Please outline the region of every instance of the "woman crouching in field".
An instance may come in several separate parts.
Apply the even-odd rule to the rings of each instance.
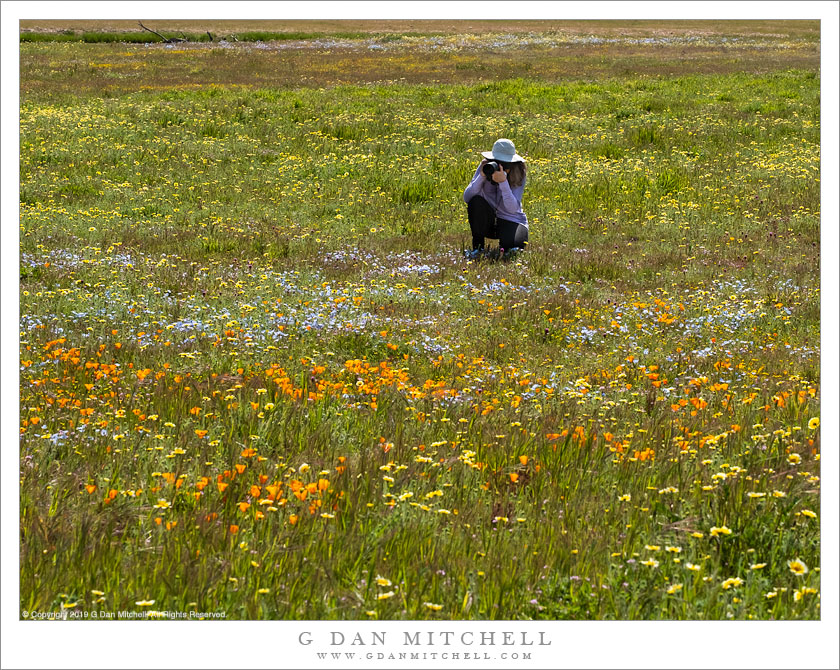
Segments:
[[[513,142],[508,139],[498,139],[490,152],[482,152],[483,158],[462,197],[467,204],[469,224],[471,229],[474,256],[484,249],[485,238],[498,239],[500,250],[524,249],[528,239],[528,222],[521,205],[526,178],[527,167],[524,159],[516,153]],[[492,168],[488,168],[489,178],[484,169],[491,161],[498,164],[498,170],[491,172]]]

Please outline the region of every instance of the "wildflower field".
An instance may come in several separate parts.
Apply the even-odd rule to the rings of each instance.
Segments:
[[[20,609],[225,611],[229,619],[809,619],[820,618],[820,131],[819,22],[771,22],[528,25],[509,34],[492,25],[429,24],[409,34],[392,25],[284,40],[160,44],[22,41],[20,124]],[[500,136],[512,139],[530,167],[522,205],[531,223],[529,248],[512,259],[463,257],[470,240],[462,194],[481,156]]]

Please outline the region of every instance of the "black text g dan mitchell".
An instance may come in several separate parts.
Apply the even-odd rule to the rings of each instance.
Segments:
[[[466,631],[460,633],[453,631],[420,631],[414,632],[402,631],[399,640],[403,646],[461,645],[466,646],[550,646],[552,642],[546,639],[545,632],[486,631],[482,632]],[[305,631],[298,636],[299,644],[306,646],[314,642],[322,644],[327,643],[332,646],[386,646],[386,631],[349,634],[331,630],[325,639],[315,641],[311,632]]]

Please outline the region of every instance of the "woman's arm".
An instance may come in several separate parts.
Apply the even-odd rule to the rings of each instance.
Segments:
[[[498,184],[499,188],[499,193],[501,197],[501,203],[498,208],[498,213],[501,218],[505,218],[505,214],[513,215],[522,212],[521,201],[524,191],[524,182],[519,186],[514,189],[511,188],[509,182],[506,180]]]
[[[465,190],[463,196],[464,202],[467,203],[476,195],[478,195],[481,190],[483,183],[486,179],[482,172],[482,167],[487,161],[483,160],[479,165],[470,183]]]

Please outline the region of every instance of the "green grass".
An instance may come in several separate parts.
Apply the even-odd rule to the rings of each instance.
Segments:
[[[162,88],[99,96],[62,94],[69,73],[38,93],[23,95],[21,107],[21,609],[224,609],[230,618],[367,619],[819,619],[820,413],[819,229],[820,223],[819,78],[781,61],[773,72],[611,77],[561,82],[516,76],[493,82]],[[510,262],[463,260],[469,234],[462,194],[481,156],[498,137],[510,137],[530,165],[523,204],[531,225],[529,249]],[[796,576],[787,563],[798,558],[808,573]],[[61,59],[77,53],[58,45]]]
[[[142,44],[163,41],[160,37],[148,31],[124,32],[98,32],[89,31],[79,32],[66,30],[58,32],[25,32],[20,34],[20,43],[79,42],[91,44],[114,43]],[[243,31],[239,32],[217,34],[213,35],[213,41],[223,40],[247,42],[258,42],[323,39],[362,39],[370,35],[359,32],[329,32],[325,33],[301,32]],[[168,39],[177,39],[187,42],[200,43],[212,41],[207,33],[189,33],[155,30]],[[421,34],[409,33],[405,36],[417,36]],[[390,36],[385,36],[386,39],[395,39]]]

